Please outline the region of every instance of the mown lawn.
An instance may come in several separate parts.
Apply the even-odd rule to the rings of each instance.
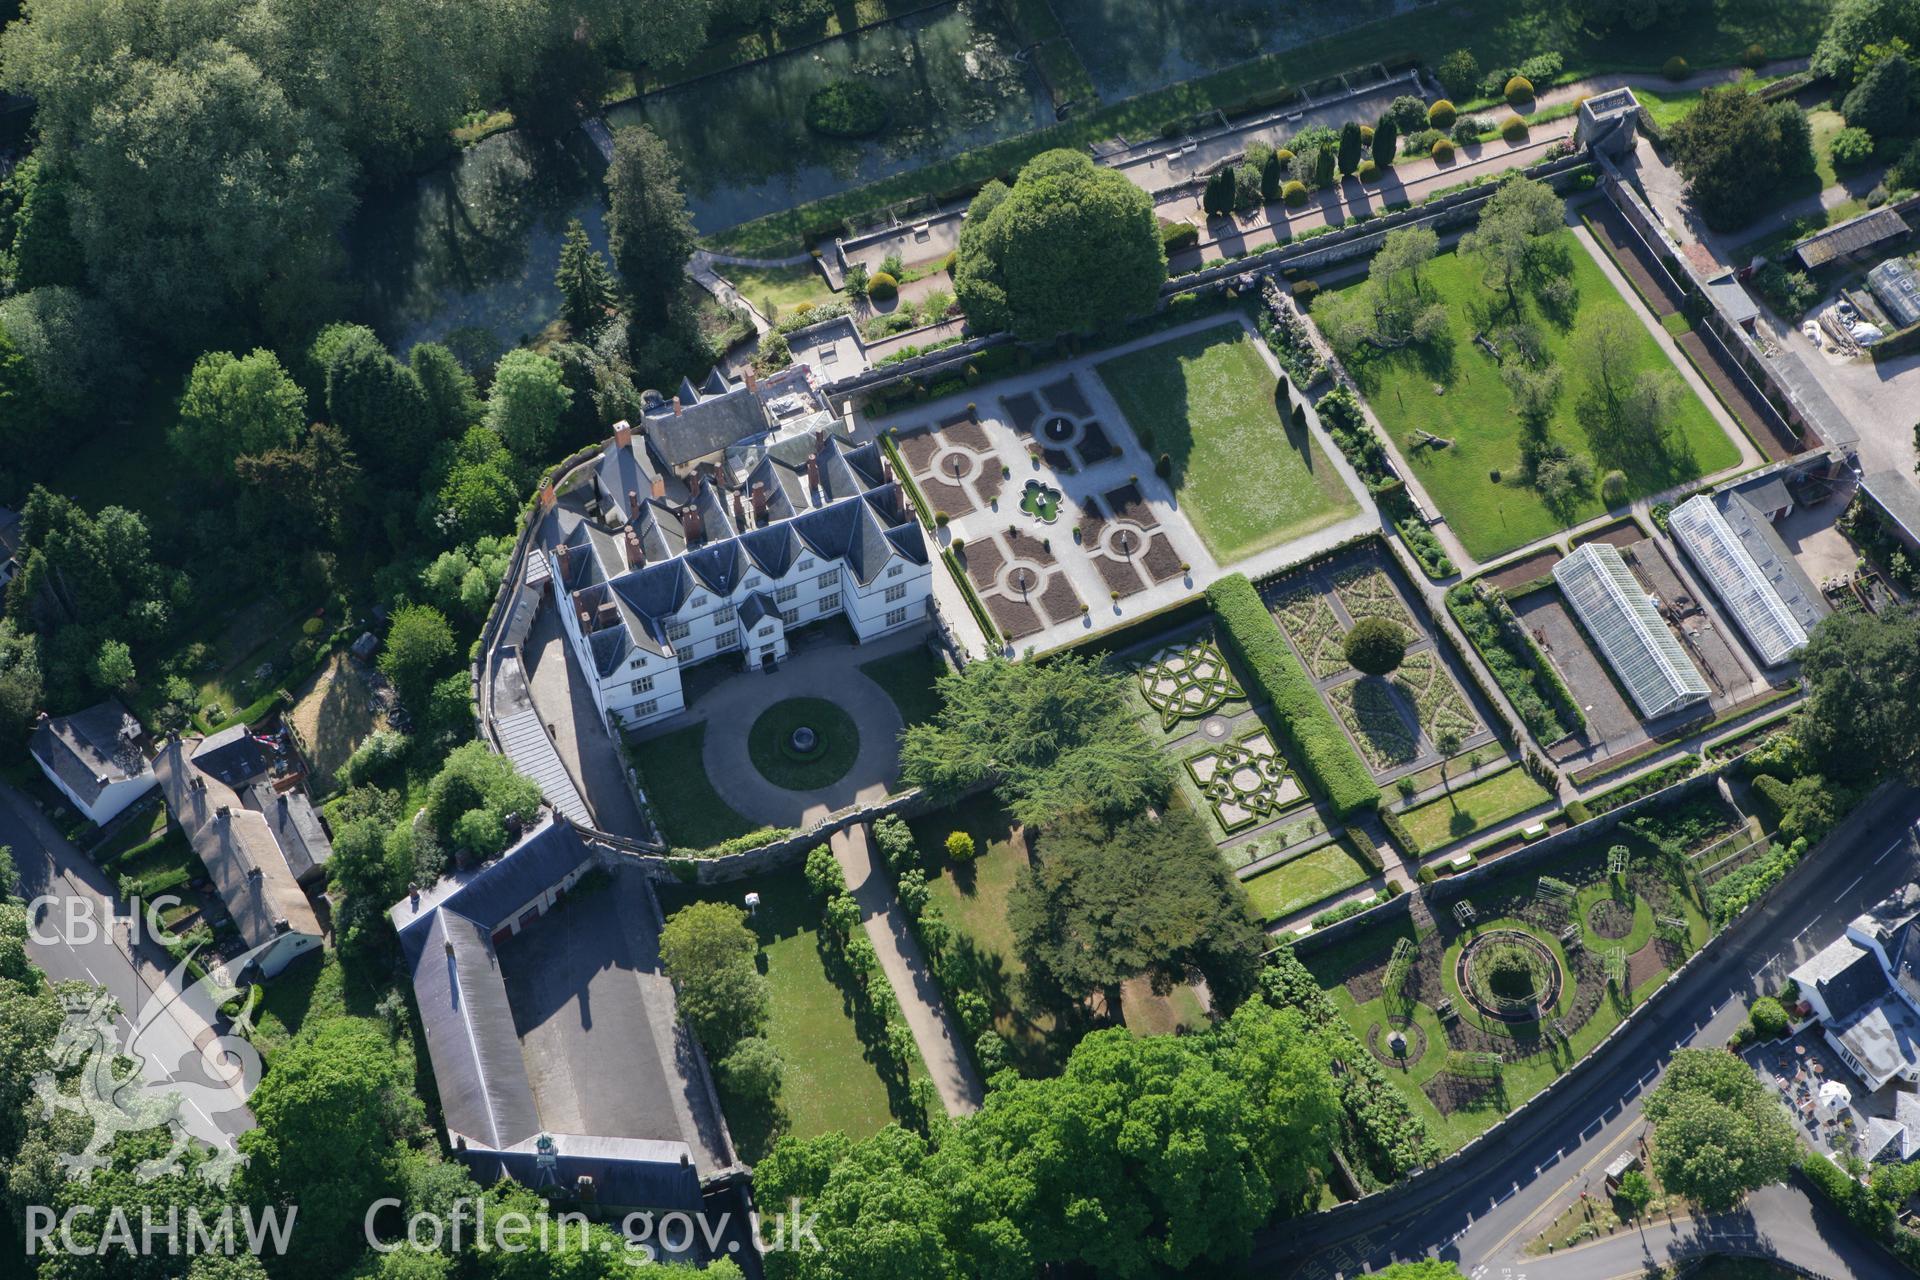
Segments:
[[[922,645],[901,652],[861,664],[859,670],[882,688],[909,726],[931,720],[939,712],[941,701],[934,684],[946,667]]]
[[[1277,380],[1246,329],[1235,322],[1162,342],[1100,364],[1097,370],[1149,454],[1170,456],[1170,482],[1183,510],[1216,559],[1224,565],[1324,527],[1358,511],[1357,504],[1312,436],[1294,431],[1276,403]]]
[[[1243,882],[1257,917],[1266,922],[1275,921],[1366,882],[1375,873],[1352,853],[1343,841],[1338,841],[1276,867],[1259,873]]]
[[[1603,513],[1597,479],[1613,468],[1625,473],[1632,497],[1653,493],[1737,463],[1739,450],[1697,395],[1683,388],[1666,449],[1630,447],[1611,432],[1588,433],[1576,411],[1584,392],[1579,356],[1584,334],[1605,313],[1620,312],[1641,324],[1635,306],[1616,291],[1589,254],[1565,232],[1578,304],[1569,324],[1557,325],[1529,297],[1522,305],[1543,336],[1547,362],[1565,370],[1565,387],[1548,430],[1551,438],[1594,462],[1596,487],[1560,516],[1550,511],[1520,472],[1521,428],[1496,360],[1473,341],[1494,302],[1478,262],[1451,251],[1438,255],[1428,267],[1429,289],[1448,303],[1449,334],[1438,342],[1391,352],[1365,351],[1348,365],[1379,419],[1471,555],[1483,561]],[[1651,335],[1642,331],[1635,371],[1658,370],[1678,381],[1682,376]],[[1416,446],[1419,430],[1453,441],[1447,447]]]
[[[661,906],[667,915],[701,897],[739,904],[746,892],[758,890],[762,904],[750,921],[761,943],[762,968],[770,989],[771,1018],[766,1036],[784,1056],[785,1072],[780,1097],[787,1119],[786,1132],[802,1138],[839,1130],[858,1140],[877,1132],[893,1119],[887,1086],[870,1058],[849,1008],[849,998],[831,972],[818,930],[818,912],[801,870],[796,870],[698,892],[670,885],[661,889]]]
[[[777,311],[782,313],[832,300],[836,296],[819,268],[810,263],[792,267],[750,267],[725,264],[715,267],[721,276],[737,290],[741,297],[766,314],[769,301]]]
[[[755,826],[729,807],[707,776],[702,758],[706,724],[700,723],[628,746],[629,759],[641,777],[641,784],[665,839],[672,845],[689,848],[704,848],[753,830]]]
[[[1008,1038],[1016,1065],[1029,1075],[1051,1072],[1064,1059],[1068,1046],[1056,1042],[1052,1014],[1026,1003],[1020,981],[1025,972],[1008,919],[1008,900],[1020,872],[1030,864],[1027,837],[988,793],[910,823],[928,875],[931,898],[956,937],[955,949],[969,977],[968,987],[979,992],[994,1013],[996,1028]],[[976,856],[971,862],[955,863],[944,854],[947,835],[954,830],[966,831],[975,840]]]
[[[1468,785],[1402,813],[1399,818],[1417,847],[1410,852],[1420,854],[1435,850],[1475,832],[1486,829],[1548,801],[1553,797],[1523,769],[1517,766]]]

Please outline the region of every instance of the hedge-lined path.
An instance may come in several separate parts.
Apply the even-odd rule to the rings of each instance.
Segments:
[[[881,967],[893,988],[927,1070],[949,1115],[962,1116],[979,1110],[985,1091],[970,1055],[961,1042],[959,1028],[945,1008],[940,988],[932,977],[926,958],[888,881],[874,860],[869,828],[864,823],[844,829],[829,840],[856,903]]]

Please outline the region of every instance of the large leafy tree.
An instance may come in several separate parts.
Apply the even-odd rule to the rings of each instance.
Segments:
[[[1090,332],[1153,309],[1166,278],[1166,257],[1151,197],[1120,173],[1098,165],[1080,151],[1055,150],[1030,159],[1011,188],[991,182],[975,198],[962,229],[954,277],[957,296],[976,332],[1011,330],[1024,339],[1046,339],[1065,333]]]
[[[100,626],[112,634],[149,639],[162,631],[182,584],[180,575],[155,562],[145,521],[139,514],[113,505],[91,515],[69,499],[36,486],[22,509],[19,571],[7,591],[7,614],[42,629],[71,624]]]
[[[814,1231],[823,1249],[770,1253],[765,1264],[773,1280],[952,1275],[1023,1277],[1056,1266],[1111,1277],[1145,1277],[1183,1270],[1214,1275],[1249,1247],[1253,1231],[1277,1213],[1298,1213],[1310,1203],[1340,1126],[1337,1088],[1325,1042],[1294,1015],[1255,1002],[1209,1033],[1194,1036],[1137,1038],[1120,1028],[1094,1034],[1077,1045],[1061,1077],[1013,1082],[994,1090],[977,1116],[954,1122],[937,1145],[894,1127],[860,1143],[837,1133],[806,1140],[784,1139],[756,1168],[756,1191],[767,1204],[798,1197],[819,1217]]]
[[[26,20],[9,26],[2,48],[6,84],[36,97],[43,146],[69,183],[74,231],[87,260],[89,278],[127,320],[168,343],[202,345],[233,320],[286,328],[312,305],[336,254],[333,232],[351,210],[354,166],[328,120],[290,97],[258,60],[233,42],[255,31],[236,0],[165,4],[163,14],[140,0],[36,0]]]
[[[411,368],[396,361],[370,330],[356,326],[338,327],[322,337],[330,341],[323,352],[326,408],[330,422],[344,431],[356,455],[379,476],[411,485],[433,444],[434,415],[420,378]]]
[[[1783,124],[1788,113],[1800,110],[1792,104],[1767,104],[1741,86],[1704,90],[1699,105],[1674,127],[1669,135],[1679,169],[1687,181],[1689,198],[1710,225],[1725,230],[1743,225],[1774,199],[1778,180],[1812,170],[1806,151],[1811,132]]]
[[[606,176],[609,193],[609,239],[613,261],[624,283],[632,316],[640,323],[662,323],[672,315],[684,288],[683,270],[695,246],[695,233],[681,188],[677,163],[659,137],[645,127],[629,127],[615,131],[613,157]]]
[[[1674,1055],[1658,1087],[1645,1099],[1644,1111],[1653,1122],[1653,1165],[1663,1185],[1712,1212],[1734,1208],[1748,1192],[1786,1177],[1800,1151],[1796,1131],[1782,1106],[1748,1065],[1738,1058],[1715,1050],[1681,1049]]]
[[[1124,815],[1162,797],[1170,780],[1169,768],[1124,699],[1125,676],[1105,671],[1091,658],[1067,655],[1042,662],[1013,663],[996,657],[969,664],[964,670],[940,677],[941,711],[934,720],[909,727],[902,739],[902,768],[908,780],[943,798],[954,798],[982,782],[992,781],[1018,821],[1035,826],[1072,814]]]
[[[359,518],[366,503],[363,473],[342,431],[328,424],[316,423],[292,444],[235,458],[234,471],[242,486],[243,511],[247,513],[247,527],[259,530],[262,536],[285,546],[301,546],[316,538],[345,549],[357,540]]]
[[[498,364],[488,398],[487,422],[516,456],[529,461],[540,458],[551,445],[572,397],[563,380],[560,366],[548,357],[523,348],[508,353]]]
[[[371,1203],[392,1190],[397,1140],[424,1118],[392,1043],[375,1021],[337,1016],[310,1025],[275,1055],[272,1067],[248,1101],[260,1127],[240,1137],[241,1149],[252,1158],[243,1176],[246,1190],[263,1200],[299,1206],[288,1275],[337,1277],[364,1250],[361,1225]]]
[[[1907,57],[1897,53],[1874,63],[1842,101],[1842,113],[1848,125],[1865,129],[1877,138],[1905,132],[1912,114],[1911,95],[1912,69]]]
[[[428,606],[408,606],[397,611],[393,616],[379,661],[380,669],[393,683],[403,699],[415,700],[424,696],[434,676],[455,654],[456,648],[451,631],[442,613]]]
[[[1135,816],[1110,829],[1093,822],[1068,822],[1045,830],[1033,865],[1022,873],[1009,901],[1009,920],[1032,987],[1052,1004],[1075,1003],[1097,992],[1105,992],[1109,1010],[1117,1010],[1120,983],[1145,975],[1163,992],[1197,969],[1206,975],[1217,1004],[1230,1008],[1253,989],[1267,939],[1251,918],[1244,893],[1193,816],[1182,809],[1160,818]]]
[[[1811,69],[1818,76],[1834,79],[1843,86],[1850,86],[1877,61],[1902,46],[1920,49],[1920,0],[1836,0],[1822,37],[1812,58]]]
[[[304,426],[305,396],[270,350],[257,349],[243,357],[229,352],[210,352],[197,360],[189,376],[170,441],[177,454],[203,476],[224,478],[231,474],[236,457],[292,447]]]
[[[757,1035],[765,1026],[771,1005],[766,982],[756,967],[757,940],[742,911],[729,903],[703,902],[684,907],[667,920],[660,937],[660,952],[664,971],[677,987],[680,1009],[712,1058],[724,1059],[743,1039]]]
[[[1900,776],[1920,783],[1920,701],[1912,696],[1914,673],[1920,670],[1920,611],[1910,605],[1871,614],[1838,612],[1819,623],[1801,657],[1801,669],[1810,691],[1800,716],[1800,739],[1833,776]]]
[[[1480,260],[1490,287],[1502,294],[1510,311],[1519,311],[1521,290],[1554,274],[1565,275],[1567,240],[1557,234],[1564,228],[1564,202],[1544,183],[1516,176],[1505,179],[1483,208],[1477,224],[1461,238],[1460,250]]]
[[[1389,231],[1369,264],[1368,279],[1359,287],[1328,295],[1315,306],[1315,318],[1339,353],[1350,356],[1364,348],[1391,350],[1434,341],[1447,333],[1447,304],[1427,287],[1426,267],[1438,249],[1437,235],[1429,228],[1413,227]]]
[[[0,751],[17,755],[24,746],[28,729],[41,707],[43,680],[37,637],[19,630],[11,619],[0,619]]]
[[[19,361],[15,376],[22,388],[31,386],[39,407],[63,423],[96,425],[101,418],[125,413],[124,395],[132,383],[120,327],[109,309],[71,288],[50,285],[0,301],[0,326]],[[0,437],[27,449],[40,449],[57,442],[47,436],[43,420],[0,423]]]

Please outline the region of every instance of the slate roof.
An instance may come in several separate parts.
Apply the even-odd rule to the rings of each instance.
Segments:
[[[36,726],[30,738],[30,750],[89,806],[111,785],[142,776],[149,768],[138,741],[141,734],[140,723],[116,700],[110,700],[68,716],[49,718]]]
[[[756,591],[748,595],[737,611],[741,625],[746,631],[751,632],[767,617],[780,617],[780,611],[777,605],[766,592]]]
[[[1802,264],[1811,271],[1836,259],[1868,248],[1876,244],[1906,235],[1910,228],[1892,208],[1881,208],[1861,215],[1820,231],[1798,242],[1793,248]]]
[[[1868,1083],[1877,1088],[1907,1065],[1920,1060],[1920,1014],[1889,992],[1885,997],[1871,1002],[1830,1031],[1861,1065],[1869,1077]]]
[[[548,1134],[555,1147],[552,1171],[540,1169],[534,1137],[517,1144],[509,1151],[455,1151],[484,1186],[507,1176],[529,1187],[556,1186],[572,1191],[581,1176],[592,1179],[594,1202],[606,1207],[698,1210],[701,1200],[700,1181],[691,1163],[680,1163],[688,1149],[684,1143],[639,1139]]]
[[[1872,498],[1905,533],[1909,539],[1920,542],[1920,491],[1910,476],[1894,470],[1882,470],[1865,474],[1861,483]]]
[[[636,516],[648,549],[646,564],[627,569],[617,536],[580,511],[560,507],[541,532],[551,545],[568,547],[565,579],[576,615],[586,610],[588,642],[600,677],[617,672],[634,651],[668,654],[667,624],[697,592],[731,596],[756,569],[774,580],[786,576],[802,554],[846,562],[860,586],[871,584],[896,554],[922,566],[929,562],[926,541],[876,443],[852,447],[836,436],[803,433],[771,443],[747,478],[767,485],[767,525],[736,531],[730,510],[735,494],[701,482],[687,496],[701,510],[707,539],[692,548],[656,542],[653,525],[678,532],[679,515],[669,502],[643,501]],[[806,462],[815,459],[821,484],[809,493]]]
[[[410,971],[448,1133],[490,1147],[503,1147],[539,1131],[539,1119],[503,980],[485,929],[453,912],[433,911],[422,928],[401,932],[400,941]]]
[[[1832,1019],[1842,1022],[1873,1001],[1890,993],[1878,959],[1869,951],[1843,939],[1828,950],[1845,945],[1845,949],[1835,956],[1830,971],[1816,979],[1818,988],[1825,999]]]
[[[417,905],[412,898],[392,909],[396,929],[403,935],[419,927],[433,909],[456,912],[490,933],[521,908],[593,857],[571,823],[547,819],[507,852],[466,879],[450,885],[434,898],[422,895]]]
[[[272,832],[286,862],[295,879],[303,884],[316,877],[330,859],[331,845],[307,795],[301,789],[277,790],[264,778],[249,784],[243,796],[249,808],[261,814]]]
[[[246,807],[240,795],[220,775],[203,767],[198,748],[220,741],[207,758],[230,769],[239,757],[232,739],[225,733],[213,740],[175,739],[154,759],[154,772],[168,805],[215,884],[224,905],[249,948],[266,944],[284,930],[320,936],[320,925],[269,822],[259,811]]]

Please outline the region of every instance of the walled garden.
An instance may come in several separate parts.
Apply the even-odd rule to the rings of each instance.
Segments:
[[[1711,927],[1689,853],[1739,827],[1739,816],[1712,795],[1635,819],[1584,845],[1452,887],[1433,904],[1438,928],[1422,933],[1403,916],[1301,957],[1379,1064],[1448,1150],[1455,1149],[1535,1094],[1587,1053],[1711,935]]]

